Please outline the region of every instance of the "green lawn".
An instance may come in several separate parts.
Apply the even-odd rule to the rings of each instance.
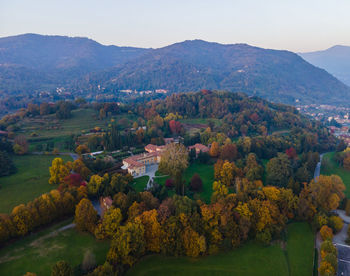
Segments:
[[[230,251],[214,255],[202,257],[196,259],[185,257],[169,257],[158,255],[146,256],[127,273],[128,276],[136,275],[198,275],[202,276],[209,275],[259,276],[308,276],[312,275],[313,267],[313,247],[314,237],[308,224],[306,223],[293,223],[288,226],[286,253],[282,248],[278,242],[270,246],[263,246],[253,242],[249,242],[240,248]]]
[[[138,193],[139,192],[143,192],[149,180],[149,176],[144,176],[136,178],[133,184],[132,185]]]
[[[312,275],[313,271],[314,251],[314,235],[312,231],[310,226],[306,223],[300,222],[289,224],[287,230],[287,247],[286,245],[288,259],[290,270],[290,276],[308,276]]]
[[[195,173],[198,173],[201,178],[203,182],[203,190],[199,195],[201,199],[208,203],[209,203],[211,198],[212,192],[212,185],[214,181],[214,166],[211,164],[207,164],[193,163],[188,167],[183,176],[187,184],[189,183],[192,177]],[[159,177],[155,178],[155,180],[158,184],[163,185],[165,185],[165,181],[170,177]],[[157,176],[161,175],[157,172],[156,173],[156,177]]]
[[[97,241],[92,235],[85,233],[80,233],[74,229],[70,229],[58,232],[54,231],[65,225],[69,224],[72,221],[70,220],[58,224],[48,229],[42,231],[33,235],[28,236],[0,250],[0,275],[22,276],[27,272],[33,272],[41,276],[50,275],[53,264],[60,260],[65,260],[73,267],[78,266],[81,262],[86,251],[91,250],[95,255],[97,263],[101,264],[105,261],[107,252],[109,248],[109,242],[103,241]]]
[[[26,155],[22,156],[13,156],[13,160],[18,171],[12,175],[4,177],[0,177],[0,213],[10,213],[14,207],[22,203],[26,203],[32,200],[36,197],[53,189],[55,187],[48,183],[49,175],[49,168],[51,165],[53,159],[58,156],[46,155]],[[70,156],[62,156],[60,156],[64,161],[72,160]]]
[[[347,198],[350,198],[350,171],[346,170],[337,164],[334,159],[335,152],[331,152],[324,155],[321,170],[321,174],[328,175],[335,174],[341,177],[343,181],[346,188],[345,194]]]
[[[286,259],[282,249],[277,245],[266,247],[252,243],[248,243],[242,247],[231,251],[195,259],[184,257],[167,257],[158,255],[148,256],[130,270],[126,275],[150,275],[154,276],[159,275],[198,275],[202,276],[209,275],[223,275],[246,276],[281,276],[288,275],[288,267]]]

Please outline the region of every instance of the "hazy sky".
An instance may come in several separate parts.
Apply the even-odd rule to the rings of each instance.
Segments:
[[[283,49],[295,51],[307,51],[324,49],[337,44],[350,45],[350,0],[211,0],[100,0],[0,0],[0,37],[26,33],[52,34],[89,37],[103,44],[113,44],[121,46],[160,47],[173,43],[189,39],[201,39],[223,43],[245,43],[266,48]]]

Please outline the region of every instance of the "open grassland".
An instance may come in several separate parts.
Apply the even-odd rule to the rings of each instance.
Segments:
[[[215,255],[208,256],[195,259],[186,257],[169,257],[158,255],[147,256],[143,259],[130,270],[126,275],[198,275],[202,276],[209,275],[224,275],[247,276],[308,276],[312,275],[313,266],[313,245],[314,237],[308,224],[304,223],[293,223],[288,226],[286,253],[282,248],[278,242],[270,246],[264,246],[250,242],[237,249]]]
[[[202,192],[198,193],[201,199],[208,203],[210,200],[212,193],[212,185],[214,181],[214,168],[212,164],[211,164],[194,163],[189,166],[185,172],[183,177],[186,182],[186,186],[190,181],[192,177],[195,173],[198,173],[201,178],[203,182],[203,188]],[[159,177],[155,178],[155,182],[156,182],[161,185],[165,185],[166,180],[170,177]],[[155,175],[160,175],[158,171]]]
[[[72,222],[70,220],[58,224],[52,227],[39,232],[33,235],[28,236],[5,247],[0,250],[0,275],[22,276],[27,272],[33,272],[38,275],[47,276],[51,275],[51,268],[58,260],[65,260],[74,268],[81,264],[85,252],[89,250],[95,255],[97,264],[102,264],[105,260],[107,252],[109,248],[109,243],[105,241],[97,241],[92,235],[85,233],[81,233],[73,228],[61,231],[56,230]]]
[[[350,171],[347,170],[343,168],[335,162],[334,158],[335,152],[331,152],[324,155],[321,170],[321,174],[327,175],[331,175],[333,174],[337,175],[341,177],[346,187],[345,194],[347,198],[350,198]]]
[[[49,172],[49,168],[51,165],[53,159],[59,156],[47,155],[25,155],[23,156],[13,156],[13,160],[17,170],[16,174],[4,177],[0,177],[0,213],[8,213],[12,211],[12,208],[22,203],[26,203],[38,196],[49,191],[55,187],[49,184],[48,181],[50,176]],[[61,157],[64,161],[72,160],[70,156],[66,156],[62,155]]]
[[[288,261],[291,276],[307,276],[312,275],[313,271],[314,251],[314,235],[309,224],[300,222],[289,224],[287,230],[287,247],[286,245]]]

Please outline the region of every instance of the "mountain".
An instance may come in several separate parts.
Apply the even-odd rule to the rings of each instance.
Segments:
[[[226,45],[198,40],[186,41],[157,49],[148,49],[128,47],[104,46],[90,39],[84,38],[57,36],[45,36],[33,34],[26,34],[12,37],[0,38],[0,99],[9,94],[33,93],[33,91],[52,90],[62,86],[72,92],[79,91],[85,93],[99,93],[98,85],[105,87],[105,93],[113,93],[121,89],[134,89],[141,90],[162,88],[174,92],[196,91],[201,89],[226,90],[233,92],[244,92],[250,95],[256,95],[277,102],[292,104],[297,102],[304,103],[321,103],[344,104],[344,99],[350,98],[350,88],[325,71],[310,64],[293,52],[264,49],[243,44]]]
[[[104,86],[111,90],[133,88],[138,90],[162,88],[172,91],[195,91],[204,88],[226,90],[234,92],[244,92],[250,95],[256,95],[277,102],[293,104],[298,100],[302,103],[344,103],[343,99],[350,96],[350,88],[325,71],[310,64],[293,52],[264,49],[243,44],[225,45],[197,40],[173,44],[163,48],[152,50],[129,62],[95,75],[90,79],[90,83],[95,81],[95,85],[102,80]]]
[[[37,89],[43,89],[54,86],[65,85],[73,79],[81,78],[88,73],[98,71],[124,63],[148,51],[147,49],[128,47],[105,46],[87,38],[59,36],[52,36],[33,34],[22,35],[0,38],[0,89],[4,91],[8,90]]]
[[[318,67],[322,68],[326,70],[345,83],[345,84],[350,85],[350,46],[342,46],[338,45],[322,51],[311,52],[305,53],[299,53],[303,58],[312,64]]]

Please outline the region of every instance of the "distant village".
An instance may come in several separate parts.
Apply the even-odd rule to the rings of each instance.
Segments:
[[[350,108],[330,105],[320,105],[313,104],[309,105],[298,106],[297,109],[301,112],[315,119],[325,123],[332,133],[337,137],[345,141],[349,146],[350,144]]]

